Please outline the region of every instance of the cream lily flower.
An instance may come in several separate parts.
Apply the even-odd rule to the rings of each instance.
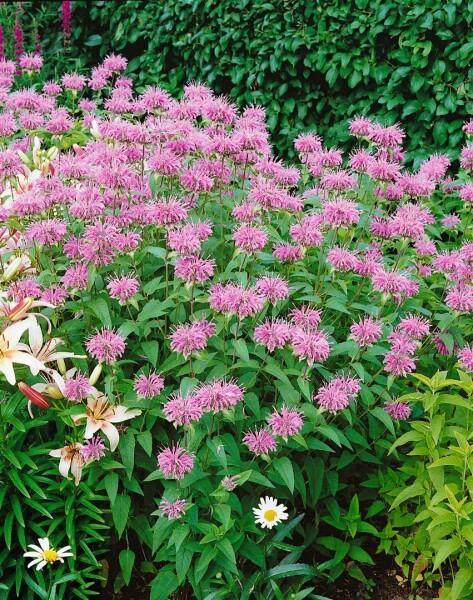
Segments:
[[[15,385],[16,379],[13,364],[17,363],[29,366],[31,370],[38,372],[44,368],[44,363],[30,354],[22,351],[24,344],[20,344],[19,341],[24,332],[32,325],[32,321],[28,318],[8,326],[0,335],[0,371],[11,385]]]
[[[49,455],[56,458],[60,458],[59,467],[59,471],[62,476],[70,480],[69,473],[69,470],[74,477],[75,485],[77,486],[81,478],[83,468],[85,461],[80,451],[83,446],[84,445],[77,442],[73,444],[67,444],[62,448],[53,450],[49,452]]]
[[[42,330],[35,317],[30,317],[32,324],[29,328],[29,347],[25,344],[22,345],[24,350],[29,353],[43,363],[48,363],[62,359],[75,357],[76,358],[86,358],[86,355],[76,355],[72,352],[66,352],[56,351],[56,348],[64,342],[59,338],[50,338],[45,344],[44,341]],[[39,370],[35,369],[31,369],[32,375],[37,375]]]
[[[48,538],[38,538],[39,545],[29,544],[28,547],[33,549],[33,551],[29,551],[23,554],[24,557],[35,558],[27,566],[28,568],[36,564],[36,570],[40,570],[49,563],[49,565],[57,561],[64,563],[64,558],[74,555],[70,552],[71,546],[67,546],[62,548],[57,551],[50,547],[50,543]]]
[[[70,416],[77,426],[82,419],[87,418],[86,430],[83,438],[88,439],[92,438],[95,433],[100,430],[106,435],[110,443],[110,448],[113,452],[119,444],[119,434],[117,428],[112,424],[121,422],[139,416],[142,411],[137,409],[130,410],[126,407],[122,405],[111,405],[106,395],[93,388],[87,402],[87,413],[72,415]]]

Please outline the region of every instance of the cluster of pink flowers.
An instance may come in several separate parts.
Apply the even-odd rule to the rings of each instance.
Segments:
[[[398,325],[388,337],[391,346],[384,359],[384,370],[397,376],[404,376],[415,370],[415,360],[414,355],[420,344],[420,340],[430,334],[430,326],[428,321],[424,318],[413,315],[408,315],[400,321]]]
[[[177,326],[171,336],[171,350],[182,353],[185,358],[187,358],[199,350],[203,350],[207,344],[208,338],[215,334],[215,326],[213,322],[209,321],[204,317],[200,320],[197,319],[190,323]]]
[[[188,426],[194,421],[199,421],[205,412],[216,412],[231,408],[239,402],[243,400],[244,393],[242,388],[233,381],[216,380],[210,383],[202,384],[189,393],[185,396],[179,393],[173,393],[163,407],[163,411],[167,420],[173,422],[175,426],[185,425]]]
[[[314,396],[314,400],[318,403],[320,407],[329,412],[336,413],[348,407],[351,400],[356,397],[360,389],[360,380],[349,376],[340,376],[332,379],[329,383],[322,385]]]
[[[470,141],[460,152],[461,178],[448,180],[449,157],[437,154],[423,161],[414,173],[404,168],[403,131],[399,125],[383,125],[363,116],[351,120],[350,131],[359,144],[347,158],[339,148],[328,148],[315,133],[299,134],[294,143],[304,168],[286,166],[272,156],[264,109],[250,105],[241,111],[202,84],[190,83],[178,101],[157,85],[137,94],[125,72],[127,59],[110,54],[90,74],[68,73],[40,88],[14,89],[17,66],[31,75],[41,69],[42,58],[20,51],[16,63],[0,60],[0,136],[9,142],[0,152],[0,251],[5,292],[1,292],[0,316],[7,322],[25,305],[48,307],[47,325],[55,324],[62,313],[115,325],[92,330],[84,344],[88,353],[117,385],[117,395],[127,386],[137,405],[149,405],[150,417],[160,419],[166,446],[156,455],[161,478],[181,480],[197,466],[205,468],[195,440],[214,435],[214,421],[220,427],[238,422],[238,437],[254,456],[264,457],[302,440],[312,414],[322,421],[364,401],[362,385],[403,386],[402,378],[414,372],[424,351],[441,357],[456,354],[460,368],[473,372],[473,347],[444,316],[458,317],[473,312],[473,242],[456,242],[468,228],[473,199],[473,147]],[[86,438],[59,451],[83,464],[103,458],[105,449],[99,430],[109,438],[111,450],[119,445],[116,423],[141,414],[113,404],[94,387],[93,377],[64,368],[65,376],[48,371],[40,391],[84,407],[73,422],[87,420]],[[171,520],[181,518],[189,506],[188,499],[160,500],[160,513]],[[409,418],[411,407],[403,402],[388,399],[383,408],[395,422]],[[31,352],[49,365],[54,348],[36,344],[34,331],[29,339]],[[71,3],[62,2],[64,41],[71,36]],[[228,475],[221,480],[221,493],[235,490],[239,475]],[[441,194],[449,194],[448,215],[434,199]],[[44,410],[50,404],[33,390],[30,394]],[[16,37],[18,53],[23,39],[18,22]],[[143,349],[133,352],[137,341],[146,338]],[[247,387],[261,391],[260,398],[246,391]],[[473,121],[463,128],[473,136]],[[8,223],[24,224],[21,231]],[[451,327],[455,340],[443,326]],[[280,378],[275,386],[269,377]]]

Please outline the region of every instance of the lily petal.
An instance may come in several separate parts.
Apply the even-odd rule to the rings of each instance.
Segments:
[[[110,444],[110,448],[112,452],[117,448],[119,441],[119,435],[118,431],[114,425],[109,422],[104,422],[102,425],[102,430],[109,440]]]

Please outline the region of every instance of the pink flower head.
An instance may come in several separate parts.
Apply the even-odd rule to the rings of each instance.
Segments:
[[[237,480],[241,477],[238,475],[230,476],[226,475],[222,480],[220,485],[225,489],[228,491],[232,491],[237,485]]]
[[[358,223],[360,213],[355,202],[354,201],[342,198],[338,198],[324,202],[322,215],[325,222],[328,223],[331,228],[342,227],[348,227],[357,223]]]
[[[171,349],[183,354],[185,358],[197,351],[205,348],[209,337],[215,333],[215,326],[204,318],[201,320],[195,320],[194,322],[177,326],[171,336]]]
[[[447,215],[441,219],[441,224],[446,227],[449,228],[453,229],[457,227],[461,222],[461,219],[455,214],[450,214],[448,215]]]
[[[404,377],[408,374],[415,370],[415,359],[409,355],[403,352],[397,352],[392,350],[387,353],[383,362],[384,366],[384,370],[396,376],[400,376]]]
[[[295,326],[300,328],[309,330],[317,328],[321,321],[321,314],[319,310],[311,308],[311,305],[304,304],[299,308],[295,308],[290,311],[289,315],[291,319],[291,323]]]
[[[248,225],[241,225],[232,236],[235,241],[235,246],[241,248],[245,253],[250,254],[263,250],[268,240],[268,237],[265,231],[261,228]]]
[[[230,408],[243,400],[244,394],[243,389],[232,380],[229,381],[223,380],[216,380],[210,383],[202,385],[195,390],[195,396],[205,412],[211,411],[216,412]]]
[[[81,455],[85,462],[91,462],[95,460],[97,461],[105,455],[106,447],[101,437],[96,435],[91,438],[84,440],[84,444],[82,446],[79,451]]]
[[[61,93],[62,91],[62,87],[58,84],[52,81],[47,81],[43,86],[42,90],[44,94],[48,95],[49,96],[55,96]]]
[[[354,253],[339,247],[335,247],[330,249],[327,255],[327,261],[336,271],[347,272],[354,269],[357,264],[357,259]]]
[[[292,334],[291,343],[294,355],[299,357],[299,360],[307,360],[308,365],[312,365],[315,362],[321,362],[327,359],[330,353],[330,347],[326,333],[319,330],[306,330],[297,327],[293,329]]]
[[[88,269],[86,265],[79,264],[79,265],[69,267],[61,278],[62,283],[67,287],[74,288],[78,288],[79,290],[83,290],[87,289],[88,281]]]
[[[103,62],[103,68],[107,71],[116,72],[120,72],[125,70],[128,62],[127,59],[120,55],[111,54],[106,56]]]
[[[373,122],[369,118],[362,116],[358,116],[350,121],[349,128],[350,134],[358,138],[368,136],[373,126]]]
[[[175,393],[170,396],[170,398],[163,406],[163,411],[168,421],[173,422],[175,427],[182,425],[189,426],[194,421],[198,421],[203,415],[203,408],[197,396],[193,394],[183,396],[179,393]]]
[[[275,348],[283,348],[287,342],[291,339],[292,333],[292,328],[286,322],[279,320],[272,320],[274,321],[265,320],[262,324],[256,327],[254,331],[254,338],[256,342],[266,347],[269,352],[273,352]]]
[[[339,191],[348,190],[356,187],[356,181],[355,177],[345,170],[340,169],[329,172],[324,173],[320,181],[320,185],[321,189]]]
[[[258,456],[261,455],[267,455],[271,451],[275,451],[277,447],[276,441],[272,434],[266,429],[259,429],[261,430],[249,431],[244,435],[242,442],[247,445],[251,452]]]
[[[322,141],[320,137],[310,131],[309,133],[301,134],[294,140],[294,146],[297,151],[302,153],[306,153],[319,152],[322,147]]]
[[[134,385],[134,390],[139,398],[146,398],[151,399],[159,395],[164,388],[164,379],[155,373],[153,372],[148,375],[141,374],[135,378]]]
[[[372,277],[372,282],[373,288],[377,291],[383,292],[387,294],[392,294],[395,298],[403,296],[410,297],[417,293],[419,285],[412,281],[406,276],[396,271],[390,272],[382,270],[378,270]]]
[[[293,240],[300,245],[308,247],[319,246],[322,244],[324,236],[320,230],[320,228],[323,222],[323,217],[317,213],[309,213],[302,218],[298,223],[291,225],[290,230],[290,235]]]
[[[353,323],[350,329],[350,338],[354,340],[359,347],[371,346],[374,343],[381,337],[382,331],[382,327],[369,316],[361,319],[358,323]]]
[[[289,295],[289,290],[287,282],[279,276],[264,276],[259,278],[255,285],[255,288],[270,304],[275,305],[278,301],[286,299]]]
[[[370,164],[372,164],[375,159],[370,153],[363,149],[359,149],[351,154],[349,161],[349,165],[353,170],[353,171],[362,173],[366,172]]]
[[[159,508],[161,511],[162,516],[166,516],[168,519],[178,519],[185,514],[185,510],[188,505],[187,501],[183,499],[178,499],[172,502],[164,498],[163,498],[159,504]]]
[[[78,371],[73,378],[66,378],[64,386],[64,395],[68,400],[76,402],[80,401],[87,398],[92,388],[90,384],[89,379],[80,373]]]
[[[405,135],[404,131],[396,124],[392,126],[383,127],[380,123],[374,123],[368,133],[369,139],[384,148],[395,148],[400,146]]]
[[[112,364],[116,362],[116,360],[122,356],[125,350],[125,343],[122,337],[118,335],[111,329],[103,328],[102,331],[99,331],[88,340],[86,344],[86,348],[93,358],[97,360],[101,363]]]
[[[473,184],[471,183],[467,183],[461,187],[459,194],[460,198],[465,202],[469,204],[473,204]]]
[[[290,407],[285,407],[283,406],[278,413],[276,409],[268,418],[268,424],[272,431],[273,435],[278,435],[287,441],[288,438],[299,433],[303,425],[303,421],[297,409]]]
[[[341,376],[333,379],[328,383],[321,386],[314,398],[323,409],[329,412],[334,413],[344,409],[349,405],[351,399],[355,398],[358,393],[360,388],[360,384],[359,380],[348,376]]]
[[[459,312],[469,312],[473,310],[473,286],[466,286],[462,288],[455,286],[449,290],[446,297],[445,302],[448,307],[458,311]]]
[[[473,146],[467,146],[462,149],[461,154],[460,163],[461,167],[462,167],[468,170],[473,170]]]
[[[73,91],[78,91],[82,90],[86,83],[86,77],[75,73],[69,73],[71,74],[66,74],[62,77],[61,81],[64,88]]]
[[[397,328],[397,329],[405,334],[411,338],[415,340],[419,340],[423,337],[429,334],[430,330],[430,326],[427,319],[410,314],[401,320]]]
[[[457,355],[460,366],[468,372],[473,372],[473,348],[467,344],[464,348],[459,351]]]
[[[19,60],[19,66],[26,71],[32,73],[39,73],[43,65],[43,61],[42,57],[38,54],[23,54]]]
[[[385,402],[384,408],[385,412],[391,416],[393,420],[399,421],[408,419],[411,413],[411,408],[407,403],[403,402],[399,402],[394,399],[393,400]]]
[[[175,267],[175,276],[186,281],[186,283],[190,285],[194,283],[202,283],[212,277],[214,273],[215,263],[214,259],[205,259],[195,255],[190,256],[179,259]]]
[[[273,256],[282,262],[295,262],[299,261],[302,257],[302,251],[300,247],[284,243],[279,243],[278,245],[277,243],[273,252]]]
[[[187,473],[191,472],[194,466],[194,458],[187,450],[179,445],[173,445],[175,446],[165,448],[157,455],[158,461],[158,467],[164,474],[166,478],[179,479],[177,480],[183,479],[186,474]]]
[[[139,288],[139,283],[135,278],[124,275],[120,277],[111,278],[107,286],[110,297],[118,300],[120,305],[124,305],[129,300],[136,294]]]

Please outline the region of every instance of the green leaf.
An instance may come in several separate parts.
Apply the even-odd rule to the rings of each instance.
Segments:
[[[176,555],[176,570],[179,584],[182,584],[186,578],[191,564],[194,552],[185,547],[180,547]]]
[[[83,42],[85,46],[92,47],[98,46],[102,44],[102,36],[98,34],[94,34],[89,37],[85,42]]]
[[[112,322],[109,310],[108,304],[104,298],[95,298],[95,299],[88,301],[86,305],[88,311],[91,311],[99,320],[103,326],[108,327],[112,327]]]
[[[217,546],[218,550],[222,552],[222,553],[232,564],[236,565],[236,558],[234,550],[232,545],[229,539],[225,538],[219,540],[216,546]]]
[[[119,448],[122,458],[124,467],[126,472],[129,479],[131,478],[134,466],[135,448],[135,437],[133,433],[129,432],[124,435],[125,436],[120,436],[120,441]]]
[[[168,569],[163,569],[154,579],[151,584],[150,600],[169,600],[170,595],[178,588],[179,584],[178,578],[174,572]]]
[[[122,573],[122,575],[126,585],[129,585],[135,560],[135,553],[129,549],[125,549],[120,552],[119,557],[119,561]]]
[[[461,541],[458,537],[454,537],[450,539],[444,539],[438,542],[438,549],[435,555],[433,562],[433,570],[435,571],[450,555],[459,550],[462,545]]]
[[[307,564],[301,563],[296,563],[292,564],[288,564],[280,565],[271,569],[267,571],[265,579],[276,579],[284,577],[289,577],[298,575],[311,577],[317,574],[317,570],[313,567]]]
[[[289,458],[284,457],[273,460],[273,465],[275,469],[276,473],[280,475],[286,485],[292,494],[294,491],[294,485],[295,483],[293,466]]]
[[[129,495],[123,494],[118,494],[116,498],[115,502],[112,507],[112,515],[113,519],[119,538],[120,538],[127,524],[131,505],[131,499]]]
[[[412,498],[416,497],[425,493],[425,489],[421,483],[415,483],[412,485],[407,487],[398,494],[396,498],[391,505],[389,510],[392,510],[398,506],[403,502]]]
[[[202,578],[205,574],[211,561],[214,560],[218,553],[218,549],[210,545],[206,545],[201,555],[197,561],[194,572],[196,583],[199,583]]]

